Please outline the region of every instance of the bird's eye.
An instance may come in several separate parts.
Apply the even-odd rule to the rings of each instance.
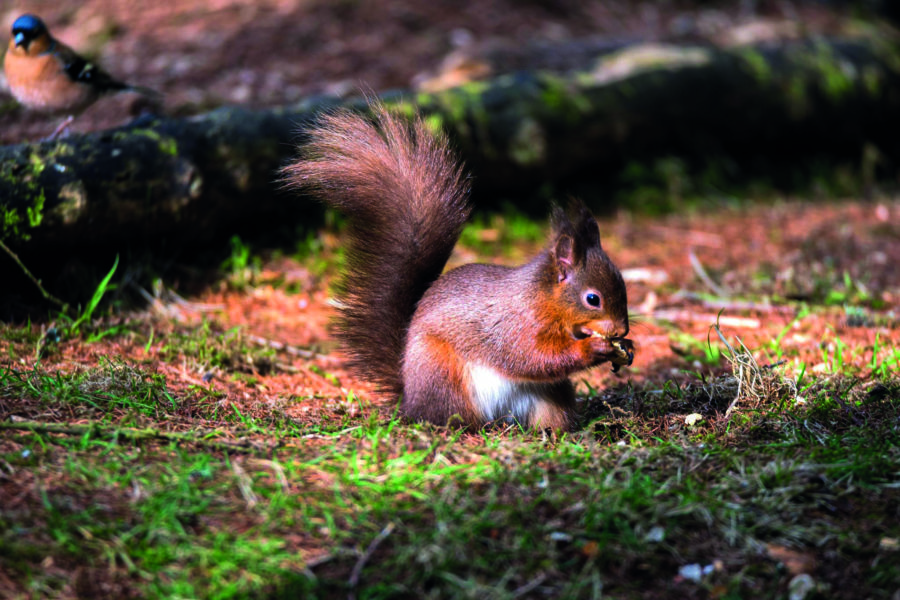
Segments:
[[[595,307],[599,307],[601,303],[601,299],[599,295],[592,292],[590,292],[585,295],[585,300],[588,305]]]

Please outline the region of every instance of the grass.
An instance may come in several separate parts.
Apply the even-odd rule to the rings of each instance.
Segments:
[[[29,411],[54,411],[66,409],[89,418],[113,418],[119,410],[131,413],[137,413],[159,418],[164,417],[178,402],[167,392],[163,379],[158,375],[147,373],[118,360],[103,358],[101,367],[96,369],[78,370],[70,374],[59,372],[47,372],[40,366],[24,371],[6,366],[0,373],[0,397],[18,401],[19,408]]]
[[[275,350],[248,341],[239,326],[224,330],[208,319],[204,319],[199,326],[189,329],[182,328],[169,335],[159,353],[162,359],[166,361],[183,360],[189,362],[192,369],[206,372],[212,369],[222,369],[232,372],[250,374],[268,374],[279,368]]]
[[[816,380],[799,404],[794,383],[776,369],[757,370],[728,420],[723,415],[737,394],[738,366],[731,375],[650,389],[616,388],[590,404],[582,431],[556,439],[514,430],[476,435],[405,423],[368,408],[333,430],[233,412],[197,433],[159,377],[111,360],[96,368],[72,375],[8,368],[0,376],[0,397],[20,418],[11,425],[44,420],[44,410],[63,410],[106,425],[68,432],[5,428],[0,454],[4,485],[19,492],[0,509],[0,574],[21,583],[21,597],[128,595],[195,598],[332,596],[385,597],[781,597],[796,574],[782,561],[785,551],[814,561],[814,597],[888,598],[900,583],[900,560],[893,544],[900,536],[895,510],[900,497],[898,433],[900,383],[890,379],[868,387],[848,379]],[[137,415],[151,415],[185,438],[133,438],[127,428]],[[212,447],[206,442],[239,437],[278,439],[278,444]],[[699,580],[678,574],[692,565],[699,565]],[[735,365],[747,356],[729,341]],[[690,426],[683,417],[696,413],[704,418]]]
[[[522,213],[510,204],[505,207],[502,213],[476,214],[465,227],[461,234],[459,243],[460,247],[482,254],[499,255],[509,258],[523,259],[520,255],[523,245],[542,244],[546,238],[547,225]]]
[[[339,374],[309,351],[289,357],[210,317],[193,326],[155,321],[127,328],[110,327],[91,304],[73,336],[45,348],[48,333],[38,325],[1,325],[7,360],[0,369],[0,593],[11,598],[685,598],[893,598],[900,585],[900,352],[892,343],[897,316],[879,310],[864,293],[870,281],[845,278],[844,295],[830,308],[824,297],[801,304],[751,351],[736,337],[713,328],[706,337],[659,325],[677,355],[672,363],[644,366],[646,377],[604,388],[586,387],[579,430],[559,437],[512,428],[471,433],[410,423],[340,387]],[[477,223],[464,234],[463,253],[474,248],[518,261],[518,252],[543,240],[544,230],[516,215]],[[233,290],[258,284],[259,266],[244,244],[235,241],[226,276]],[[71,347],[121,343],[142,350],[136,359],[71,360]],[[267,379],[301,373],[323,382],[316,396],[266,391]],[[331,247],[326,238],[309,237],[311,271],[327,272],[316,246]],[[196,383],[174,382],[165,365],[188,371]],[[868,339],[846,333],[858,325],[876,329]],[[834,324],[815,330],[813,322]]]

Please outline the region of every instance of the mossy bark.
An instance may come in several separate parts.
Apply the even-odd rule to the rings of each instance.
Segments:
[[[900,83],[900,56],[895,45],[885,41],[819,40],[725,51],[707,47],[636,46],[600,58],[577,73],[518,73],[433,94],[393,93],[383,97],[403,110],[420,109],[436,127],[446,128],[474,176],[475,197],[481,202],[528,193],[543,185],[563,194],[576,179],[614,179],[627,163],[681,155],[699,161],[727,158],[739,169],[760,160],[773,164],[826,154],[856,159],[874,147],[882,167],[896,165],[900,151]],[[171,236],[199,243],[241,230],[250,223],[279,223],[299,218],[312,207],[280,189],[277,170],[293,156],[304,125],[320,111],[340,105],[363,108],[361,99],[318,98],[292,107],[254,111],[230,106],[190,119],[160,119],[61,140],[0,148],[0,238],[15,247],[110,245]]]

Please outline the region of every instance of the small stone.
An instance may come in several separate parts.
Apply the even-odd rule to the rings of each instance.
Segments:
[[[816,587],[817,587],[814,579],[808,574],[803,573],[795,576],[789,583],[789,600],[803,600],[808,597],[811,592],[815,591]]]

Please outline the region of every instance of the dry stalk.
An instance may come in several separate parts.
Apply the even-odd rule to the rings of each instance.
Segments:
[[[733,378],[726,378],[725,383],[736,387],[734,399],[729,406],[725,414],[726,419],[730,417],[732,413],[741,402],[755,407],[761,405],[766,399],[783,395],[786,387],[792,396],[796,396],[796,382],[772,370],[773,365],[763,367],[759,365],[753,355],[740,338],[736,336],[738,348],[728,342],[717,324],[713,326],[719,338],[728,350],[725,356],[732,368]]]

